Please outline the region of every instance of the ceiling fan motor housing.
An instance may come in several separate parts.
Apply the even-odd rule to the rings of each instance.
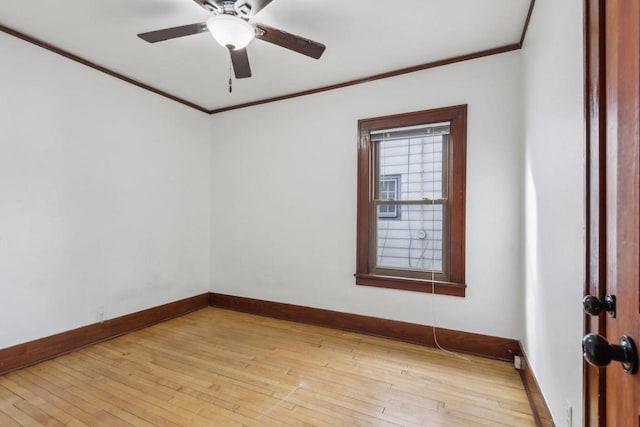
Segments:
[[[236,15],[241,17],[246,20],[248,20],[251,12],[251,5],[244,0],[194,0],[201,6],[207,10],[219,14]]]
[[[209,12],[214,12],[218,11],[218,7],[214,0],[193,0],[206,10],[211,11]]]

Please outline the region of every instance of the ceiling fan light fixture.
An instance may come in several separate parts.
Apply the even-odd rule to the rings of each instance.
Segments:
[[[207,19],[206,24],[211,34],[218,43],[223,46],[233,50],[237,50],[245,48],[255,37],[255,31],[254,27],[242,19],[232,15],[218,14]]]

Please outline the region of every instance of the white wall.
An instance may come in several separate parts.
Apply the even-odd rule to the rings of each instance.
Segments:
[[[0,68],[0,289],[3,299],[0,321],[0,348],[96,322],[96,311],[102,306],[109,318],[209,291],[209,117],[203,114],[135,87],[4,34],[0,34],[2,61]]]
[[[585,171],[583,89],[582,0],[564,1],[540,0],[536,2],[523,52],[523,122],[526,151],[525,164],[526,246],[526,332],[523,342],[533,370],[557,424],[565,426],[565,412],[567,404],[573,407],[573,426],[582,425],[582,359],[580,346],[583,328],[583,317],[581,302],[584,284],[585,225],[584,216],[584,172]]]
[[[521,173],[520,82],[520,53],[513,52],[309,96],[219,114],[212,117],[212,246],[211,263],[212,291],[424,324],[434,324],[432,305],[436,307],[437,325],[447,328],[519,339],[522,335]],[[359,286],[354,283],[356,248],[356,168],[358,119],[454,105],[468,103],[467,255],[467,297],[463,298]]]

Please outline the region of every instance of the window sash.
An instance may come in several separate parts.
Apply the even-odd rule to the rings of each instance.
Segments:
[[[431,125],[424,125],[416,126],[406,132],[403,128],[393,129],[395,133],[405,135],[411,132],[422,132],[426,129],[441,129],[446,126],[447,133],[440,133],[442,140],[441,178],[441,193],[443,197],[436,199],[425,198],[416,200],[380,200],[380,188],[381,182],[385,175],[380,175],[381,143],[388,139],[373,140],[374,132],[369,133],[369,139],[373,149],[372,163],[373,173],[371,177],[372,181],[369,185],[373,190],[372,200],[369,206],[370,227],[369,232],[369,271],[374,274],[389,276],[406,277],[430,280],[448,281],[450,279],[449,250],[450,241],[449,234],[450,229],[448,220],[449,206],[447,196],[449,192],[449,148],[453,140],[449,134],[450,122]],[[442,267],[441,271],[404,268],[379,267],[378,262],[378,225],[379,219],[378,206],[397,206],[399,210],[402,205],[417,206],[441,205],[443,218],[442,235]],[[380,130],[378,134],[384,134],[385,130]],[[398,193],[398,198],[402,197]]]

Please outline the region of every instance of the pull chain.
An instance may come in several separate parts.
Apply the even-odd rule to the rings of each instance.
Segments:
[[[232,93],[232,64],[231,59],[230,57],[229,68],[229,93]]]

